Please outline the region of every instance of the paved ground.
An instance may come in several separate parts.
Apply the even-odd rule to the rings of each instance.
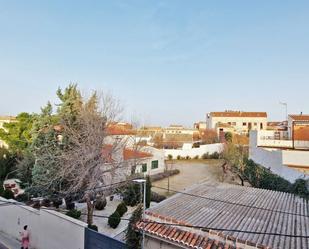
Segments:
[[[171,164],[167,164],[169,169],[179,169],[180,173],[169,178],[169,185],[170,189],[179,191],[183,191],[187,188],[193,186],[191,185],[198,184],[203,182],[214,183],[219,183],[222,179],[222,175],[223,175],[221,166],[223,162],[222,160],[206,160],[202,161],[198,160],[185,160],[181,161],[175,161]],[[152,183],[153,186],[158,186],[164,188],[168,188],[168,178],[166,178]],[[173,192],[169,192],[169,194],[167,190],[160,189],[153,187],[153,191],[167,196],[175,194]]]
[[[0,249],[20,249],[20,242],[0,232]]]

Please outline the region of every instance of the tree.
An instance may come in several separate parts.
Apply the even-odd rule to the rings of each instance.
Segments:
[[[15,155],[8,150],[4,148],[0,148],[0,182],[4,181],[7,175],[15,170],[15,166],[17,161],[17,159],[16,155]],[[12,174],[9,175],[12,176]]]
[[[201,137],[202,143],[207,144],[217,143],[219,142],[218,135],[215,129],[206,129],[202,131],[201,132]]]
[[[32,138],[31,134],[32,126],[35,116],[36,115],[29,114],[25,112],[18,114],[15,121],[14,122],[6,123],[3,126],[4,130],[0,128],[0,139],[4,141],[9,147],[10,152],[15,153],[19,155],[22,154],[25,149],[31,144]]]
[[[147,175],[146,180],[146,201],[145,205],[146,203],[146,208],[149,208],[150,207],[151,197],[151,182],[150,177],[151,176]]]
[[[233,138],[233,134],[230,132],[226,132],[224,135],[226,141],[228,142],[232,142]]]
[[[117,101],[109,95],[104,95],[100,99],[95,91],[89,98],[82,98],[75,85],[71,85],[63,92],[59,89],[57,93],[61,101],[58,107],[56,115],[52,115],[52,109],[49,104],[43,109],[36,125],[36,134],[33,147],[36,161],[33,171],[33,184],[49,194],[54,193],[61,193],[65,196],[75,195],[77,193],[83,193],[80,197],[86,201],[88,210],[87,221],[90,226],[93,222],[93,212],[95,205],[96,189],[112,181],[116,174],[116,170],[122,165],[122,162],[113,156],[123,147],[122,141],[117,140],[111,143],[108,139],[108,135],[106,131],[107,125],[115,119],[121,110]],[[105,152],[105,147],[111,148]]]
[[[129,222],[128,227],[126,234],[126,243],[128,247],[128,249],[140,249],[141,247],[141,238],[142,238],[141,234],[137,231],[136,232],[135,225],[136,223],[141,220],[142,216],[142,209],[143,211],[142,205],[139,205],[133,213],[131,217]]]
[[[115,229],[116,227],[117,229],[117,227],[121,221],[121,216],[116,210],[114,213],[110,215],[108,219],[108,223],[110,226],[111,227]]]

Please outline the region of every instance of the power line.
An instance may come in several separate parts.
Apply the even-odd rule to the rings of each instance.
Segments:
[[[152,224],[157,224],[174,227],[181,227],[192,228],[205,231],[207,232],[211,231],[234,232],[249,234],[267,235],[278,236],[296,238],[309,238],[309,235],[304,235],[284,234],[278,233],[262,232],[245,230],[233,229],[222,228],[214,227],[209,227],[193,225],[183,224],[179,224],[162,222],[146,220],[144,220],[140,222],[143,222],[147,224],[147,225]],[[0,200],[0,202],[6,202],[7,205],[13,205],[28,206],[22,203],[13,202]],[[95,215],[94,213],[93,217],[104,218],[104,219],[108,219],[111,217],[104,215]],[[47,210],[58,211],[56,210],[51,208],[41,207],[41,209],[46,210]],[[120,218],[120,220],[126,221],[130,221],[130,219],[128,218]],[[82,213],[81,215],[87,215],[86,213]],[[4,203],[0,203],[1,206]]]
[[[189,196],[193,197],[200,198],[213,201],[219,202],[227,204],[235,205],[243,207],[252,208],[267,211],[272,212],[285,214],[289,215],[293,215],[303,217],[309,217],[309,215],[300,214],[294,213],[278,210],[271,210],[273,209],[259,207],[247,205],[246,204],[236,203],[228,201],[217,199],[209,197],[203,196],[198,195],[185,192],[178,191],[162,187],[154,186],[152,186],[152,187],[160,189],[167,190]]]

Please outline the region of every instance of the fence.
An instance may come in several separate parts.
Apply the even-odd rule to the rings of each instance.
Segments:
[[[85,231],[85,249],[106,249],[110,248],[115,249],[127,249],[126,245],[122,242],[115,239],[86,228]]]

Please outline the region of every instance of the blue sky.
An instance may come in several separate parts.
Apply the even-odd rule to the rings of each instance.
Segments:
[[[183,1],[179,0],[153,1],[29,1],[0,1],[0,114],[16,114],[23,111],[36,112],[49,100],[56,104],[55,92],[59,85],[63,87],[72,81],[78,83],[81,89],[87,91],[94,89],[107,91],[119,98],[125,107],[127,119],[138,119],[140,123],[167,125],[173,123],[191,125],[195,121],[205,119],[205,112],[229,109],[249,111],[267,111],[271,120],[280,120],[284,118],[284,108],[278,104],[280,100],[288,102],[289,113],[309,112],[309,1],[258,0],[254,1],[204,1]]]

